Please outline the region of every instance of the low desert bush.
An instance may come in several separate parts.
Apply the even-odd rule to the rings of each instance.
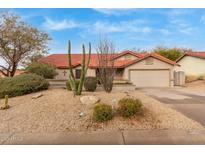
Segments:
[[[199,76],[198,79],[199,80],[205,80],[205,74],[203,74]]]
[[[96,90],[97,86],[97,78],[95,77],[87,77],[85,78],[84,87],[86,91],[91,91],[92,92]]]
[[[46,79],[53,79],[58,73],[56,71],[56,67],[54,65],[42,63],[36,62],[34,62],[32,63],[26,67],[25,72],[28,73],[36,74],[41,76],[45,78]]]
[[[10,106],[8,104],[8,95],[5,95],[4,106],[0,107],[0,110],[5,110],[10,108]]]
[[[101,122],[109,120],[113,118],[113,114],[112,107],[109,105],[102,103],[97,104],[94,108],[93,117],[93,119],[96,121]]]
[[[185,79],[186,83],[188,83],[199,80],[199,76],[189,75],[188,76],[187,75]]]
[[[69,80],[68,82],[67,80],[66,85],[67,90],[71,91],[72,90],[71,87]],[[77,88],[80,82],[80,80],[75,80],[76,82]]]
[[[48,89],[49,85],[48,81],[47,81],[42,77],[35,74],[23,74],[13,77],[8,77],[0,79],[0,98],[4,98],[6,94],[7,95],[10,97],[13,97],[22,95],[27,94],[34,92],[36,92],[42,90]]]
[[[118,110],[120,114],[124,117],[129,117],[134,115],[138,112],[141,111],[142,107],[142,104],[140,100],[138,99],[128,98],[124,98],[120,100],[119,99],[118,106],[119,104]]]

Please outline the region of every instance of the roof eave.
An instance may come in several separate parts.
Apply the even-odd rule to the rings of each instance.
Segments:
[[[113,59],[116,59],[123,56],[127,54],[130,54],[136,57],[140,58],[140,55],[139,57],[136,53],[135,55],[132,51],[128,51],[123,53],[122,53],[114,57]]]

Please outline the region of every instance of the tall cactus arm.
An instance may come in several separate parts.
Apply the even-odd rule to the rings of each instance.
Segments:
[[[80,82],[78,86],[78,94],[80,95],[81,94],[84,81],[85,75],[85,61],[86,59],[85,48],[84,44],[82,45],[83,55],[81,69],[81,71]]]
[[[70,74],[73,79],[74,77],[73,69],[72,65],[71,52],[71,43],[69,40],[68,45],[68,62]]]
[[[87,72],[88,66],[89,68],[91,53],[91,45],[89,42],[89,48],[88,59],[86,64],[85,66],[85,61],[84,59],[83,64],[84,66],[82,68],[82,73],[81,71],[82,75],[81,73],[82,77],[81,75],[82,79],[81,77],[81,83],[79,84],[78,91],[79,96],[80,95],[82,91],[82,89],[85,79]],[[85,48],[83,48],[83,52],[84,56],[83,56],[85,60]]]
[[[69,75],[68,80],[71,87],[71,90],[74,91],[74,95],[75,93],[75,83],[71,76],[72,75]]]
[[[85,73],[87,73],[87,69],[88,69],[90,63],[91,53],[91,43],[89,43],[89,48],[88,59],[86,67]]]
[[[84,44],[82,45],[83,53],[82,66],[83,72],[85,68],[86,55],[85,51],[85,47]],[[82,72],[81,75],[82,77]]]
[[[69,40],[68,45],[68,59],[69,73],[70,71],[69,76],[69,80],[71,87],[71,89],[75,92],[77,88],[76,85],[75,79],[73,71],[72,63],[71,54],[71,43]]]

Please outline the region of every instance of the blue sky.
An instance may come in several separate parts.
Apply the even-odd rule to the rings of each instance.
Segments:
[[[131,49],[133,48],[150,50],[156,46],[175,47],[182,47],[191,48],[195,50],[205,50],[205,9],[0,9],[3,10],[9,10],[14,12],[21,16],[23,20],[36,27],[47,32],[51,36],[52,40],[49,45],[50,50],[49,53],[67,53],[67,40],[71,40],[73,47],[73,52],[77,53],[81,52],[81,44],[91,42],[93,45],[93,53],[100,37],[105,37],[113,41],[117,50]]]

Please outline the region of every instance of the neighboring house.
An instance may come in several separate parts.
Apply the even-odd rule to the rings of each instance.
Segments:
[[[177,67],[176,66],[175,71],[184,71],[186,76],[192,76],[190,75],[196,76],[200,76],[205,74],[205,52],[187,52],[185,53],[178,59],[176,61],[180,66],[181,67]]]
[[[156,53],[137,53],[130,51],[123,51],[114,57],[115,61],[114,65],[116,69],[115,79],[122,80],[127,80],[131,82],[138,87],[166,87],[173,86],[174,82],[174,66],[177,66],[176,62],[170,60]],[[43,59],[40,61],[47,63],[54,64],[57,68],[58,74],[55,79],[68,79],[68,58],[67,54],[53,54]],[[82,54],[72,54],[72,64],[74,68],[74,73],[76,78],[80,78],[81,68]],[[92,54],[87,76],[98,76],[98,54]]]
[[[17,69],[14,76],[19,75],[25,72],[22,70]],[[0,73],[0,77],[5,77],[1,72]]]

